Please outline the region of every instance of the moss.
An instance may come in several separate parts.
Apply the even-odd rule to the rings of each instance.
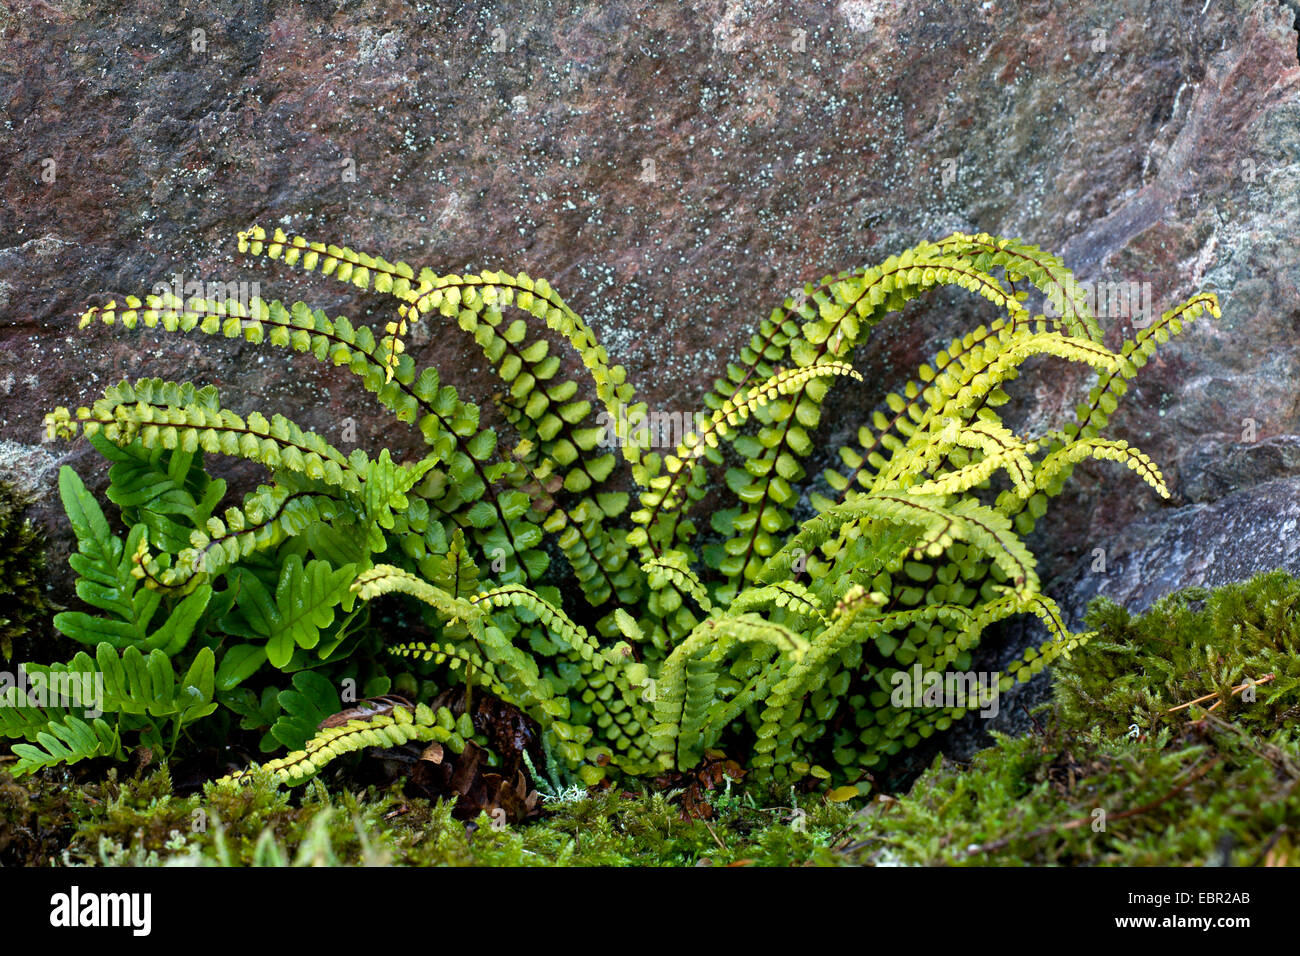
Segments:
[[[1219,717],[1263,735],[1292,724],[1300,711],[1296,691],[1300,686],[1300,582],[1281,570],[1212,591],[1195,587],[1165,596],[1138,619],[1110,600],[1098,599],[1088,609],[1087,628],[1099,634],[1070,661],[1057,667],[1056,685],[1063,726],[1081,731],[1092,730],[1113,735],[1128,733],[1135,723],[1141,735],[1177,730],[1187,723],[1187,709],[1170,709],[1213,693],[1219,697],[1205,702]],[[1259,682],[1252,695],[1238,690],[1248,679]]]
[[[44,544],[41,536],[23,514],[28,504],[9,483],[0,482],[0,653],[6,660],[13,659],[16,647],[23,656],[31,640],[49,634],[49,620],[56,608],[48,599],[41,583],[45,576]]]
[[[1300,582],[1281,571],[1214,591],[1196,588],[1167,596],[1139,618],[1103,598],[1090,605],[1087,624],[1098,636],[1055,671],[1056,702],[1045,733],[1016,739],[1001,738],[964,768],[939,759],[901,801],[879,796],[857,817],[852,854],[865,863],[1138,865],[1300,863],[1293,834],[1300,828],[1300,753],[1296,723],[1300,659],[1296,653]],[[1260,681],[1272,673],[1273,679],[1256,687],[1254,703],[1239,689],[1248,677]],[[1212,693],[1219,695],[1187,708],[1178,706]]]
[[[1162,743],[1093,742],[1078,736],[1006,739],[976,757],[969,768],[935,765],[903,800],[877,799],[859,819],[851,853],[861,863],[1016,865],[1256,865],[1262,862],[1299,862],[1290,833],[1300,824],[1300,796],[1296,792],[1295,767],[1265,759],[1237,736],[1189,728],[1189,733]]]
[[[202,794],[176,797],[165,769],[148,776],[119,782],[113,770],[102,783],[73,789],[50,773],[24,782],[25,788],[0,775],[0,787],[6,788],[6,821],[0,825],[0,862],[123,866],[297,864],[389,864],[418,866],[627,865],[790,865],[840,862],[828,847],[849,822],[851,809],[812,797],[799,797],[800,815],[790,806],[765,806],[759,801],[727,793],[711,822],[685,817],[677,793],[609,793],[556,805],[540,823],[499,827],[485,813],[467,824],[453,817],[452,802],[405,798],[397,788],[331,795],[314,783],[299,793],[275,788],[264,778],[243,787],[209,785]],[[4,834],[17,832],[9,824],[21,804],[25,820],[41,814],[51,832],[63,831],[62,849],[54,855],[50,844],[26,857],[3,853]]]

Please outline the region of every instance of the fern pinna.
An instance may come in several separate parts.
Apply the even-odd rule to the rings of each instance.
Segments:
[[[962,233],[806,286],[774,310],[705,397],[705,411],[671,453],[653,450],[646,408],[585,322],[542,280],[499,272],[446,276],[257,226],[239,235],[239,249],[392,296],[398,313],[380,335],[299,303],[147,297],[89,309],[81,326],[98,321],[267,342],[348,368],[391,414],[421,430],[428,453],[409,463],[349,454],[282,417],[239,416],[222,407],[214,390],[155,380],[113,386],[92,407],[50,414],[50,433],[71,438],[80,427],[110,459],[151,462],[122,509],[133,526],[135,574],[176,608],[221,581],[239,644],[221,647],[217,701],[265,663],[309,682],[327,660],[363,663],[340,628],[376,596],[397,591],[415,598],[435,638],[388,648],[423,678],[481,688],[522,708],[542,726],[551,757],[591,786],[607,776],[691,769],[712,746],[752,751],[747,763],[762,778],[824,777],[866,788],[867,771],[963,715],[963,708],[895,708],[889,700],[895,674],[918,665],[929,672],[964,666],[986,626],[1014,614],[1034,613],[1049,634],[1002,678],[1002,688],[1039,670],[1089,636],[1068,632],[1053,601],[1040,592],[1034,559],[1021,540],[1081,459],[1121,460],[1167,497],[1159,469],[1136,448],[1098,436],[1130,381],[1159,345],[1205,311],[1220,314],[1214,294],[1196,294],[1111,351],[1080,287],[1059,258],[1020,241]],[[1004,314],[952,343],[871,413],[819,488],[801,491],[828,390],[838,376],[860,378],[852,363],[879,320],[937,285],[972,290]],[[425,739],[462,747],[473,726],[419,704],[396,703],[328,727],[267,767],[288,782],[304,779],[340,753],[370,745]],[[1088,364],[1098,379],[1072,421],[1037,436],[1016,435],[996,414],[1021,363],[1035,354]],[[503,433],[480,425],[480,410],[406,352],[405,335],[416,322],[456,325],[475,342],[503,382]],[[191,516],[180,521],[166,492],[204,451],[252,459],[270,468],[270,482],[216,516],[218,493],[196,476],[180,500]],[[692,514],[718,472],[735,505],[712,512],[700,528]],[[588,371],[588,389],[565,375],[554,341],[567,342]],[[1024,284],[1039,290],[1045,313],[1030,315]],[[803,500],[817,513],[799,524],[794,511]],[[543,545],[549,533],[561,566]],[[278,567],[290,586],[267,578]]]

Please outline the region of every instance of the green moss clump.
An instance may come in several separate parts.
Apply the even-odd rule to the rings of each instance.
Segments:
[[[714,818],[708,822],[683,815],[678,792],[633,794],[613,789],[599,796],[556,803],[542,821],[524,826],[497,826],[486,813],[467,823],[454,818],[452,802],[405,798],[398,788],[332,795],[316,780],[294,793],[274,786],[265,774],[244,786],[209,784],[200,795],[176,796],[165,768],[147,777],[119,782],[113,767],[103,782],[69,786],[66,775],[48,771],[17,783],[0,773],[0,796],[8,797],[0,819],[0,864],[36,865],[179,866],[320,865],[491,866],[831,865],[848,862],[831,848],[850,823],[851,808],[806,795],[786,805],[764,806],[750,795],[729,789],[715,797]],[[13,841],[22,826],[51,835],[42,845]]]
[[[1297,650],[1300,581],[1281,571],[1216,590],[1192,588],[1165,597],[1139,618],[1103,598],[1090,605],[1087,626],[1099,635],[1055,670],[1056,708],[1044,734],[1001,739],[964,769],[938,760],[901,801],[879,796],[859,817],[852,854],[863,863],[1046,865],[1300,864],[1295,834],[1300,827],[1300,744],[1296,721],[1300,662]],[[1256,680],[1253,703],[1242,687],[1248,678]],[[1217,695],[1192,706],[1178,706],[1211,694]]]
[[[977,756],[969,768],[935,766],[899,801],[877,798],[855,830],[854,859],[865,864],[960,865],[1118,865],[1129,866],[1298,864],[1300,860],[1294,835],[1300,819],[1294,746],[1270,760],[1254,741],[1228,731],[1191,729],[1162,743],[1097,742],[1071,734],[1045,739],[1032,737],[1005,739]]]
[[[1219,717],[1249,731],[1265,735],[1293,723],[1298,713],[1296,689],[1300,687],[1300,582],[1281,570],[1218,589],[1190,588],[1165,596],[1138,619],[1107,598],[1092,602],[1085,627],[1098,632],[1097,637],[1056,670],[1056,686],[1063,726],[1113,735],[1128,734],[1134,724],[1142,735],[1177,731],[1187,723],[1188,709],[1170,710],[1211,694],[1218,696],[1203,703]],[[1238,689],[1249,680],[1257,682],[1252,694]]]
[[[49,602],[41,583],[44,577],[44,544],[40,534],[23,514],[29,503],[8,483],[0,482],[0,653],[6,661],[13,658],[15,641],[33,634],[38,636],[48,630],[48,624],[56,607]]]

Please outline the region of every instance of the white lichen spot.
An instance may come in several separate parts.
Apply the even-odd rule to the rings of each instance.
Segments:
[[[873,32],[878,17],[888,12],[892,4],[881,0],[843,0],[837,8],[837,12],[846,20],[850,29],[856,32]]]

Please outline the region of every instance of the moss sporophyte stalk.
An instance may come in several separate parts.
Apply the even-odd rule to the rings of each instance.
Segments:
[[[1082,459],[1122,461],[1161,496],[1168,494],[1158,467],[1135,447],[1099,436],[1130,382],[1166,339],[1218,305],[1213,293],[1197,293],[1109,349],[1082,289],[1058,257],[1017,240],[961,233],[805,286],[764,318],[667,449],[633,427],[614,447],[602,446],[610,422],[646,422],[651,414],[584,320],[543,280],[500,272],[447,275],[256,226],[239,235],[239,251],[319,273],[394,300],[397,314],[379,332],[296,302],[178,297],[170,288],[89,308],[81,322],[223,337],[300,352],[349,371],[381,406],[424,438],[423,456],[396,462],[388,451],[347,453],[281,414],[235,414],[212,387],[152,378],[112,385],[92,406],[46,416],[52,437],[85,436],[111,463],[108,498],[120,508],[125,535],[118,535],[75,473],[65,467],[59,485],[79,546],[71,561],[90,612],[60,613],[55,626],[90,650],[46,671],[87,670],[104,675],[104,715],[0,707],[0,731],[17,739],[18,773],[147,744],[157,753],[235,727],[262,733],[261,749],[290,751],[261,768],[281,782],[301,782],[347,751],[421,741],[453,754],[503,752],[469,701],[486,695],[518,709],[540,732],[537,758],[558,788],[692,770],[717,748],[741,761],[752,779],[785,784],[803,777],[867,793],[872,769],[973,710],[996,707],[997,694],[1083,646],[1091,633],[1071,633],[1041,586],[1024,537]],[[838,378],[861,378],[853,363],[879,321],[935,287],[953,285],[985,298],[1001,315],[951,342],[873,410],[819,481],[806,473],[828,390]],[[1024,360],[1038,354],[1089,366],[1096,380],[1071,419],[1036,434],[1018,434],[997,415]],[[1020,613],[1036,615],[1048,637],[1004,670],[932,705],[896,706],[898,675],[961,673],[987,626]],[[502,380],[496,428],[432,368],[419,368],[405,346],[413,325],[458,327]],[[227,486],[206,469],[210,454],[263,464],[268,481],[223,509]],[[382,625],[375,600],[393,593],[419,622],[398,638]],[[560,348],[569,348],[586,371],[583,382],[565,376]],[[702,516],[699,503],[712,490],[723,505]],[[1031,315],[1030,290],[1045,308]]]

